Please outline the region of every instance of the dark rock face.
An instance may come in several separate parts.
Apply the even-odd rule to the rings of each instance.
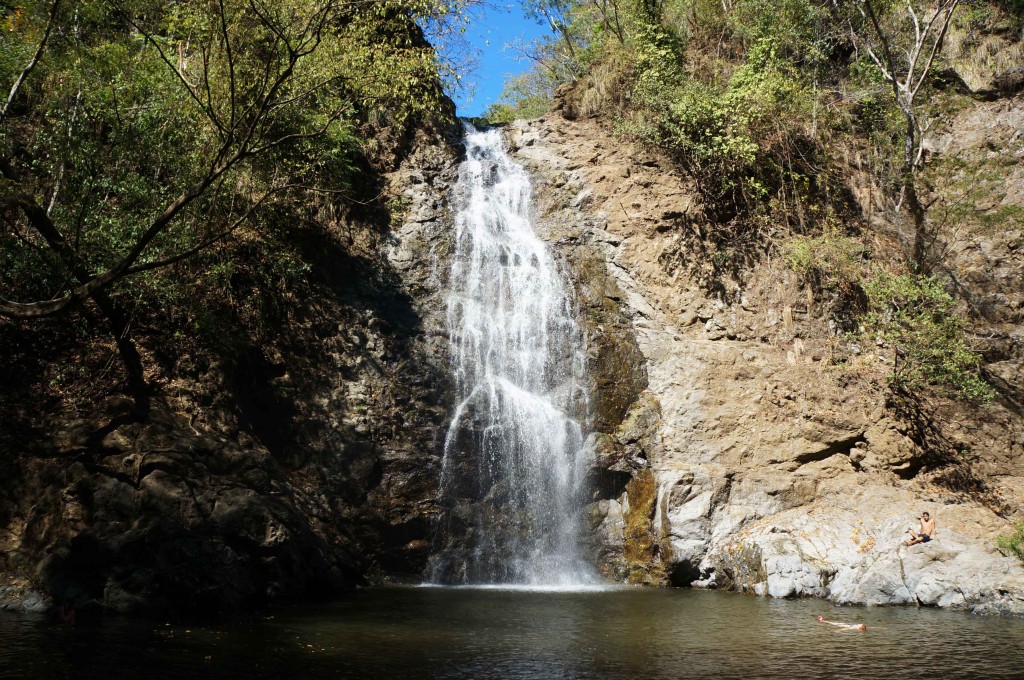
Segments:
[[[423,137],[405,163],[388,178],[392,194],[405,195],[411,207],[405,221],[384,240],[341,245],[351,234],[327,232],[308,244],[311,289],[272,344],[248,347],[220,365],[182,356],[176,363],[192,372],[171,376],[155,387],[151,411],[143,421],[131,417],[127,400],[107,399],[74,420],[57,413],[16,451],[0,457],[0,606],[32,606],[38,593],[126,612],[208,612],[249,607],[273,600],[322,598],[362,583],[383,580],[420,580],[428,558],[438,483],[439,453],[448,404],[446,344],[434,325],[438,318],[433,253],[443,233],[448,178],[458,154],[451,141]]]
[[[622,421],[630,407],[647,386],[645,365],[628,318],[616,302],[622,295],[605,271],[604,261],[593,246],[560,244],[557,248],[565,258],[575,285],[580,307],[580,323],[585,327],[588,355],[588,371],[592,381],[592,429],[599,432],[612,432]]]
[[[996,88],[1002,97],[1010,97],[1024,91],[1024,66],[1019,66],[1007,70],[997,75],[994,81]]]
[[[30,460],[23,469],[18,505],[11,514],[22,521],[16,551],[7,552],[8,566],[27,570],[44,592],[82,602],[96,600],[118,611],[220,610],[255,604],[276,597],[300,597],[319,590],[331,592],[354,584],[360,576],[351,547],[319,535],[302,514],[287,475],[265,450],[243,448],[231,439],[197,435],[187,430],[187,423],[165,413],[157,413],[146,423],[116,427],[97,446],[73,456],[74,463],[64,458]]]

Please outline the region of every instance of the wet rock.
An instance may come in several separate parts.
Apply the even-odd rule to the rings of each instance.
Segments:
[[[51,600],[22,579],[14,579],[0,587],[0,611],[6,610],[39,613],[46,612],[51,606]]]

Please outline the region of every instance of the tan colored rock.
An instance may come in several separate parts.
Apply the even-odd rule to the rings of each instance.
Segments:
[[[710,282],[709,254],[693,249],[700,232],[698,195],[690,181],[644,150],[610,137],[595,121],[574,117],[515,122],[509,129],[510,139],[543,139],[514,154],[534,175],[541,231],[563,257],[584,299],[583,316],[605,304],[619,309],[629,323],[611,328],[592,323],[598,348],[616,345],[601,335],[627,333],[638,350],[636,370],[647,374],[646,393],[659,404],[660,418],[645,450],[658,492],[651,528],[661,534],[665,577],[673,584],[733,588],[780,597],[809,595],[860,604],[907,604],[1024,613],[1024,567],[995,551],[995,537],[1011,525],[991,510],[993,497],[957,491],[948,480],[969,468],[936,464],[914,430],[887,407],[884,385],[885,359],[869,346],[843,367],[826,361],[838,339],[785,264],[767,259]],[[988,465],[990,489],[1016,513],[1023,491],[1016,438],[1023,432],[1020,415],[995,405],[988,414],[951,413],[949,417],[974,430],[964,439],[985,444],[968,477]],[[626,494],[594,505],[605,564],[622,564]],[[907,530],[925,507],[939,519],[939,539],[923,546],[902,547]],[[1005,132],[1017,125],[1017,111],[1002,111],[991,122]],[[935,143],[936,154],[974,142],[955,135]],[[571,271],[581,252],[589,253],[586,273]],[[594,257],[602,263],[606,277],[594,288]],[[606,422],[601,426],[610,437],[616,426]],[[570,168],[570,176],[558,181],[553,176]]]

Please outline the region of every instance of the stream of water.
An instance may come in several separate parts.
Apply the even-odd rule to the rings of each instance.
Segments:
[[[283,610],[212,626],[169,625],[115,618],[92,624],[84,620],[75,628],[54,626],[37,617],[0,612],[0,679],[49,679],[272,678],[530,680],[567,679],[650,680],[692,678],[863,678],[936,679],[1021,678],[1024,667],[1024,621],[914,608],[839,608],[817,600],[776,600],[720,592],[626,588],[597,593],[531,592],[470,588],[397,588],[365,590],[334,604]],[[818,613],[830,619],[868,624],[865,632],[845,631],[815,622]]]
[[[447,318],[457,402],[445,442],[441,495],[450,508],[442,533],[460,537],[461,545],[440,552],[432,567],[432,581],[463,584],[510,584],[569,587],[596,583],[595,573],[580,554],[580,518],[584,503],[588,457],[580,424],[587,408],[583,343],[572,302],[549,250],[535,233],[531,222],[532,196],[529,174],[509,157],[499,130],[478,130],[468,125],[464,143],[466,152],[455,194],[457,210],[447,294]]]

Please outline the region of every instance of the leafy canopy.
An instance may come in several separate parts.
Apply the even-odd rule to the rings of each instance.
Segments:
[[[302,210],[302,205],[339,204],[359,180],[357,169],[367,153],[365,140],[383,127],[403,128],[446,108],[436,56],[417,24],[457,19],[458,6],[435,0],[288,0],[270,3],[259,0],[184,1],[100,0],[73,3],[50,0],[0,9],[0,82],[15,86],[0,133],[0,157],[4,158],[0,234],[0,298],[12,301],[5,310],[47,313],[63,311],[68,303],[110,288],[123,300],[138,299],[141,292],[176,285],[176,280],[157,269],[178,264],[245,231],[266,229],[285,212]]]

